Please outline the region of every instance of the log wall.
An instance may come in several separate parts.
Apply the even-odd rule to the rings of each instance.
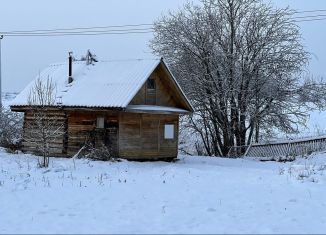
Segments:
[[[57,156],[64,156],[66,153],[66,149],[65,128],[67,119],[65,112],[61,111],[48,111],[46,117],[51,120],[55,120],[53,123],[53,130],[61,129],[57,137],[52,139],[50,143],[50,154]],[[35,116],[33,111],[26,111],[24,114],[24,121],[22,149],[25,152],[30,152],[39,153],[37,147],[42,145],[41,141],[36,138],[31,141],[31,139],[37,131],[34,124],[35,122]]]
[[[179,116],[170,114],[150,114],[130,113],[114,111],[91,112],[91,111],[84,112],[78,111],[58,111],[49,113],[49,118],[55,118],[60,124],[66,126],[66,133],[62,132],[62,136],[51,144],[51,153],[55,156],[72,156],[78,152],[80,148],[84,146],[87,141],[95,141],[96,146],[103,144],[111,148],[117,156],[128,159],[153,160],[163,158],[177,158],[178,142]],[[164,124],[174,124],[174,139],[164,139]],[[33,115],[29,112],[25,112],[24,133],[26,134],[31,131],[29,127],[33,121]],[[23,151],[35,152],[36,145],[23,141]],[[105,117],[105,129],[96,129],[96,121],[97,117]]]
[[[116,123],[116,127],[118,124],[118,113],[114,111],[98,112],[83,112],[73,111],[68,113],[68,125],[67,129],[68,143],[68,150],[67,148],[68,155],[74,155],[80,148],[84,146],[87,141],[94,142],[95,146],[100,147],[103,143],[103,145],[107,144],[106,139],[111,136],[110,140],[112,141],[112,136],[116,133],[114,129],[112,123]],[[96,125],[97,117],[104,117],[105,121],[105,129],[96,129]],[[115,137],[115,143],[113,143],[113,151],[117,153],[117,137]]]

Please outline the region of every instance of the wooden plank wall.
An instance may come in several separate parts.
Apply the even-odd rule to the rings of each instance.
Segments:
[[[153,92],[153,90],[147,89],[147,84],[145,83],[130,103],[132,105],[155,105],[173,107],[184,108],[181,103],[179,103],[175,97],[178,95],[176,90],[172,88],[172,86],[167,74],[162,71],[162,69],[156,69],[150,77],[149,79],[151,79],[155,80],[156,86],[156,92]]]
[[[106,124],[110,122],[112,126],[118,126],[117,141],[117,153],[120,157],[130,159],[148,159],[171,158],[177,157],[178,143],[179,115],[157,114],[146,114],[118,112],[85,112],[71,111],[66,113],[62,111],[54,111],[48,114],[50,118],[56,118],[61,125],[66,125],[66,136],[63,132],[61,137],[51,144],[51,154],[58,156],[73,156],[83,146],[90,137],[90,133],[96,129],[96,120],[97,116],[105,116]],[[164,139],[164,124],[174,124],[174,139]],[[33,114],[26,111],[24,125],[24,135],[30,131],[28,128],[33,120]],[[35,152],[37,146],[23,141],[23,151]],[[114,127],[106,128],[109,134],[115,132]]]
[[[92,111],[94,112],[81,112],[76,111],[74,112],[69,112],[68,117],[68,127],[67,131],[68,141],[68,155],[72,155],[76,153],[80,148],[84,146],[87,141],[91,141],[93,137],[97,140],[95,144],[99,147],[99,141],[101,130],[99,132],[97,136],[91,136],[91,134],[96,128],[96,120],[98,116],[105,118],[105,125],[106,127],[108,122],[117,121],[118,119],[118,113],[114,111],[100,112]],[[106,131],[103,128],[102,132]],[[103,139],[103,144],[105,143]]]
[[[121,157],[131,159],[148,159],[169,158],[173,158],[177,157],[178,134],[179,124],[179,116],[177,115],[142,114],[130,113],[121,113],[120,116],[119,141],[119,153]],[[168,140],[164,139],[164,124],[174,124],[174,134],[175,138],[172,140]]]
[[[78,152],[81,147],[83,147],[90,137],[90,133],[96,126],[96,117],[91,113],[70,112],[68,116],[68,129],[67,127],[68,144],[67,151],[68,155],[73,155]]]
[[[62,125],[62,129],[61,136],[59,132],[59,136],[52,141],[50,145],[50,153],[53,155],[57,156],[61,156],[65,155],[65,133],[64,128],[66,125],[66,119],[67,121],[66,114],[62,111],[48,111],[46,116],[50,119],[55,119],[56,121],[56,128]],[[25,152],[32,152],[37,153],[37,145],[41,145],[41,139],[40,141],[35,143],[31,143],[30,141],[26,141],[27,138],[28,140],[28,136],[32,136],[34,131],[36,131],[32,129],[35,118],[35,114],[31,111],[26,111],[24,114],[24,128],[23,135],[22,150]]]

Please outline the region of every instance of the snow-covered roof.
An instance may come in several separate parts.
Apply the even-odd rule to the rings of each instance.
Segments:
[[[95,107],[126,108],[129,103],[161,61],[160,59],[154,59],[152,60],[129,60],[98,62],[93,65],[86,65],[85,61],[77,62],[73,62],[72,69],[73,82],[68,85],[68,63],[55,64],[51,65],[45,69],[11,102],[11,106],[28,106],[28,99],[31,89],[34,85],[37,78],[44,79],[50,78],[56,86],[56,104],[62,106],[85,107]]]

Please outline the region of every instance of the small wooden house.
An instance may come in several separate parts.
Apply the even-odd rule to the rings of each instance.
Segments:
[[[57,141],[51,143],[51,154],[55,156],[72,156],[77,153],[90,137],[96,146],[104,145],[109,147],[116,156],[127,159],[135,159],[139,160],[172,159],[177,157],[178,145],[179,116],[193,112],[192,106],[166,64],[163,60],[131,60],[98,62],[89,64],[84,61],[73,62],[70,56],[69,63],[53,64],[41,72],[37,79],[45,79],[49,78],[56,84],[56,103],[47,109],[49,117],[55,118],[64,125],[65,130]],[[35,81],[33,81],[17,96],[10,106],[12,111],[24,112],[24,133],[28,133],[28,123],[33,122],[32,106],[28,104],[28,97]],[[35,146],[23,140],[23,151],[30,152],[35,151]]]

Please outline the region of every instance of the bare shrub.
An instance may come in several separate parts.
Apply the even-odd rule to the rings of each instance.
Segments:
[[[87,156],[87,158],[95,160],[106,161],[115,161],[117,160],[116,156],[113,155],[112,152],[107,146],[103,145],[100,147],[96,148],[92,148]]]
[[[31,108],[30,113],[31,111],[33,117],[32,121],[26,123],[26,130],[24,134],[24,138],[25,142],[34,147],[37,154],[41,155],[41,158],[39,158],[39,167],[48,167],[49,163],[49,157],[51,153],[52,144],[57,141],[59,141],[62,137],[64,133],[64,126],[62,122],[59,122],[55,115],[50,115],[50,113],[53,109],[53,107],[56,103],[56,87],[50,78],[45,79],[43,80],[39,78],[36,81],[30,92],[28,99],[28,103]]]
[[[23,117],[21,113],[12,112],[7,108],[2,107],[0,113],[0,146],[5,148],[13,152],[20,149],[21,147],[22,135]]]
[[[112,148],[108,147],[104,144],[99,145],[101,146],[96,146],[93,135],[91,133],[85,141],[85,143],[75,155],[73,158],[85,158],[93,160],[106,161],[118,161],[118,157],[114,154]]]

